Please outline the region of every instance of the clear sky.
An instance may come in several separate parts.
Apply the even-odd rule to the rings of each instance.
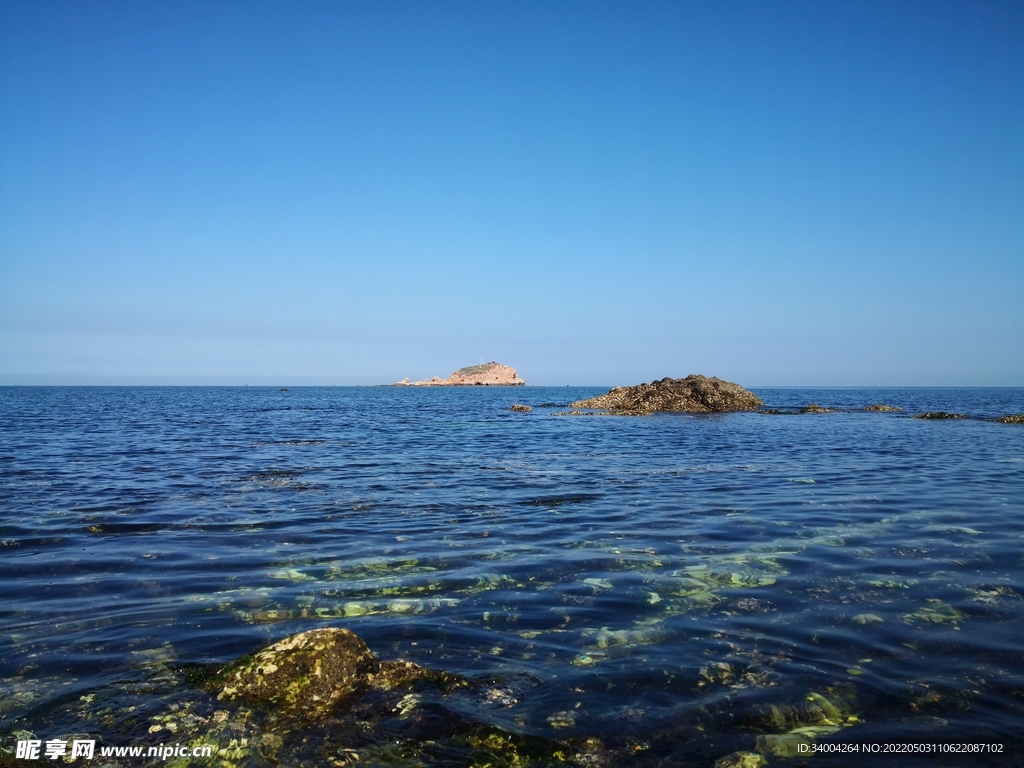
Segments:
[[[510,363],[531,384],[624,384],[698,372],[756,385],[1024,385],[1024,5],[1020,2],[292,2],[2,2],[0,6],[0,383],[375,383],[440,375],[484,359]]]

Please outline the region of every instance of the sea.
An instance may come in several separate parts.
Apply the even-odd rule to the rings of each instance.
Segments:
[[[640,417],[571,414],[571,402],[606,391],[599,387],[110,387],[8,387],[0,392],[0,746],[12,766],[61,762],[44,754],[49,742],[93,741],[96,753],[70,762],[86,765],[349,766],[815,766],[1024,766],[1024,426],[993,421],[1024,410],[1024,388],[753,389],[775,413],[662,414]],[[218,699],[207,683],[224,665],[295,633],[326,627],[352,629],[380,659],[403,659],[457,676],[461,684],[377,692],[317,722],[292,721],[262,705]],[[117,756],[111,748],[210,744],[211,756]],[[35,740],[44,752],[18,762],[15,751]],[[914,419],[915,413],[964,413],[964,419]],[[832,412],[799,413],[812,402]],[[864,411],[876,402],[901,411]]]

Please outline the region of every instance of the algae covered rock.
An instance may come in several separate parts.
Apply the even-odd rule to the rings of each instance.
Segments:
[[[996,422],[1010,424],[1024,424],[1024,414],[1013,414],[1009,415],[1006,415],[999,418],[995,419]]]
[[[314,719],[324,716],[340,701],[357,697],[372,689],[390,689],[425,677],[441,682],[454,680],[454,676],[428,670],[408,661],[378,661],[363,640],[351,631],[337,628],[324,628],[307,631],[284,639],[260,651],[253,657],[246,657],[228,667],[217,677],[218,698],[224,700],[238,699],[252,703],[273,705],[288,715]]]
[[[730,754],[718,759],[714,764],[714,768],[759,768],[765,764],[765,758],[761,755],[757,753],[744,751],[738,751]]]
[[[811,753],[813,740],[804,734],[792,733],[785,734],[773,734],[757,735],[756,740],[756,749],[763,754],[783,758],[792,758]]]
[[[660,411],[700,413],[711,413],[755,410],[765,404],[756,395],[737,384],[716,378],[699,375],[690,375],[683,379],[666,378],[630,387],[617,387],[603,395],[572,403],[573,408],[607,409],[626,415],[644,415]]]

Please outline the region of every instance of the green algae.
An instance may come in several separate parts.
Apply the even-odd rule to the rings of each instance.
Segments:
[[[995,605],[999,603],[1002,598],[1018,598],[1021,596],[1011,588],[999,585],[994,586],[974,587],[968,587],[967,591],[970,596],[969,600],[989,605]]]
[[[885,620],[873,613],[863,613],[853,616],[852,622],[863,625],[869,624],[875,622],[882,622]]]
[[[297,581],[315,581],[316,578],[296,569],[284,569],[276,571],[270,573],[270,577],[275,579]]]
[[[927,624],[949,624],[957,628],[959,623],[966,619],[967,615],[938,599],[930,598],[927,605],[914,612],[903,614],[901,618],[907,623],[923,622]]]
[[[625,646],[630,647],[655,644],[663,642],[668,638],[668,634],[656,626],[643,626],[630,630],[614,630],[607,627],[603,627],[595,632],[591,630],[584,630],[583,637],[593,637],[593,643],[586,650],[602,650],[618,646]]]
[[[714,768],[760,768],[766,764],[766,760],[764,756],[755,752],[740,751],[729,754],[718,759],[714,764]]]
[[[756,748],[761,754],[782,758],[792,758],[808,752],[813,739],[804,734],[788,733],[784,734],[761,734],[756,737]],[[806,751],[801,752],[802,748]]]
[[[875,579],[868,582],[870,585],[882,588],[893,589],[909,589],[914,585],[918,583],[918,580],[913,579],[906,581],[899,581],[891,579]]]

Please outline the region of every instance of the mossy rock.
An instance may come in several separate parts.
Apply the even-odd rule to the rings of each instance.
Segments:
[[[409,661],[378,661],[363,640],[347,629],[325,628],[305,632],[289,637],[231,665],[218,675],[212,687],[222,700],[241,700],[256,704],[272,705],[286,715],[312,720],[325,716],[341,701],[358,698],[371,689],[387,690],[422,679],[444,684],[460,681],[457,676],[425,669]]]
[[[735,752],[718,759],[714,764],[714,768],[759,768],[766,763],[765,757],[757,753],[742,751],[739,752]]]
[[[806,735],[794,733],[787,733],[783,734],[777,734],[757,735],[756,740],[756,748],[761,754],[781,758],[792,758],[810,753],[813,740]]]

